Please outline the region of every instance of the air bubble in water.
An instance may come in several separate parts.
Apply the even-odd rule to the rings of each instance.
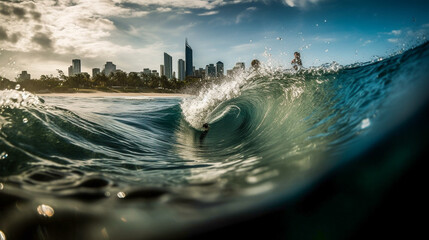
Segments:
[[[126,196],[127,195],[123,192],[118,192],[117,195],[118,198],[125,198]]]
[[[16,84],[15,89],[15,90],[19,90],[21,88],[20,84]]]
[[[328,52],[330,50],[326,49],[325,52]]]
[[[4,233],[0,230],[0,240],[6,240],[6,237]]]
[[[362,119],[361,125],[361,129],[364,129],[370,126],[371,124],[369,119],[367,118],[363,120]]]
[[[8,155],[4,150],[0,155],[0,159],[2,160],[7,158],[8,156]]]
[[[0,190],[3,190],[4,188],[4,187],[3,183],[0,183]]]
[[[23,121],[23,123],[26,123],[24,124],[28,123],[28,119],[26,118],[24,118]]]
[[[45,217],[52,217],[54,214],[54,209],[51,207],[47,205],[43,204],[37,207],[37,213],[38,211],[39,215],[41,215]]]

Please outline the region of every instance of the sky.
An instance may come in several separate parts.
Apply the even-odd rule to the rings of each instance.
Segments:
[[[225,64],[225,69],[230,69],[238,62],[245,62],[247,68],[253,58],[275,67],[289,68],[295,51],[301,52],[304,67],[317,66],[335,61],[343,65],[370,61],[380,57],[386,57],[424,42],[429,33],[429,0],[392,0],[388,1],[378,0],[51,0],[17,1],[0,0],[0,75],[13,80],[21,71],[26,70],[36,79],[42,74],[58,76],[57,69],[66,72],[74,58],[82,59],[82,71],[90,73],[92,68],[103,68],[106,61],[111,61],[120,69],[127,72],[139,72],[146,68],[159,70],[165,52],[173,56],[173,71],[177,72],[177,59],[185,59],[185,41],[186,37],[193,50],[193,61],[196,68],[204,68],[208,64],[220,61]]]

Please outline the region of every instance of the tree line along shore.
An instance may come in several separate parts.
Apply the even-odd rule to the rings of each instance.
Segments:
[[[39,79],[34,79],[18,81],[12,81],[6,78],[0,76],[0,90],[9,89],[14,89],[18,83],[21,89],[35,93],[74,93],[83,92],[88,89],[106,92],[144,92],[167,93],[177,93],[194,94],[204,85],[209,82],[216,81],[220,79],[210,79],[204,80],[197,77],[187,77],[184,81],[180,81],[175,78],[169,80],[166,76],[159,76],[133,72],[129,73],[121,71],[117,71],[107,75],[101,73],[92,77],[87,73],[82,73],[71,76],[66,76],[62,71],[58,71],[58,76],[48,75],[41,75]]]

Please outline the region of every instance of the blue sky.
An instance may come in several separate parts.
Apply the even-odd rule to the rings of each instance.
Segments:
[[[163,53],[167,51],[173,58],[173,70],[177,72],[177,60],[184,57],[184,43],[186,37],[194,51],[194,65],[198,68],[219,61],[224,62],[226,69],[230,69],[237,61],[243,61],[248,66],[252,59],[257,58],[264,62],[285,68],[289,68],[294,51],[301,51],[304,67],[315,66],[334,61],[344,65],[372,60],[377,57],[384,57],[422,42],[429,34],[429,1],[420,0],[395,1],[365,0],[164,0],[40,0],[38,1],[0,1],[0,75],[13,79],[21,70],[27,70],[35,78],[43,74],[56,74],[56,69],[66,71],[73,58],[81,58],[83,71],[90,72],[93,67],[102,68],[106,61],[113,61],[119,69],[126,71],[141,71],[146,67],[159,70],[159,65],[163,63]]]

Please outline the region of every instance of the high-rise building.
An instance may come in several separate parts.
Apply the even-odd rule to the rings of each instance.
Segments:
[[[224,75],[224,64],[220,61],[219,60],[216,64],[216,76],[219,77],[223,77]]]
[[[73,75],[80,74],[81,72],[81,60],[79,59],[73,59],[72,62],[73,70],[72,68],[73,72],[72,70]]]
[[[185,60],[186,66],[185,70],[186,76],[192,76],[194,75],[193,66],[193,52],[191,47],[188,43],[187,39],[186,38],[185,45]]]
[[[19,82],[27,80],[30,80],[31,79],[31,75],[26,72],[28,71],[22,71],[22,73],[18,75],[17,81]]]
[[[245,69],[245,63],[243,62],[237,62],[235,66],[234,66],[232,70],[233,70],[234,73],[242,71],[246,70]]]
[[[216,76],[216,68],[214,64],[210,64],[206,66],[206,72],[205,70],[206,74],[205,73],[206,77],[211,78],[217,77]]]
[[[103,71],[105,75],[110,75],[110,73],[112,73],[116,71],[116,65],[111,62],[106,62],[105,67]]]
[[[165,75],[167,78],[168,79],[172,79],[173,66],[172,63],[172,57],[168,54],[164,52],[164,63]]]
[[[237,62],[235,67],[236,67],[242,70],[245,70],[245,63],[243,62]]]
[[[95,76],[100,74],[100,68],[93,68],[92,71],[92,76],[94,79]]]
[[[148,68],[144,68],[143,70],[143,74],[150,75],[151,75],[151,70]]]
[[[166,65],[160,65],[160,75],[163,76],[165,75],[165,67],[164,66]]]
[[[68,67],[68,75],[69,77],[73,75],[73,66],[72,65]]]
[[[157,70],[152,70],[152,75],[155,76],[159,77],[159,72],[158,74]]]
[[[185,79],[185,61],[183,59],[179,59],[178,62],[178,78],[181,82],[182,81]]]

